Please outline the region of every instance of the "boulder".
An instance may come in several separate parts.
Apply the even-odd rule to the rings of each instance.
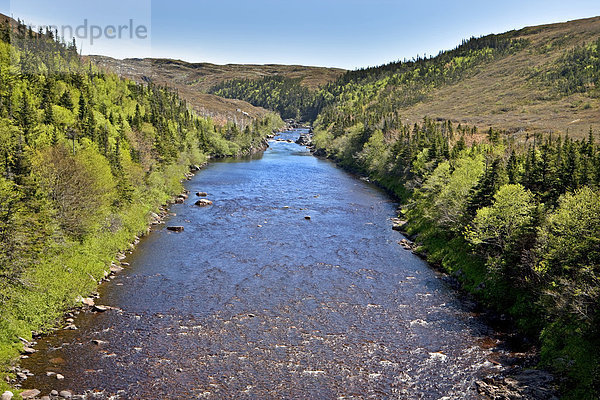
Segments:
[[[204,192],[198,192],[197,191],[196,196],[200,197],[204,197],[208,196],[208,193]]]
[[[39,390],[35,389],[30,389],[22,392],[20,394],[23,399],[29,399],[33,398],[37,396],[41,393]]]
[[[104,312],[110,309],[110,307],[101,305],[96,305],[93,307],[93,311],[96,312]]]
[[[6,391],[2,394],[1,399],[2,400],[10,400],[12,399],[14,395],[13,393],[9,391]]]
[[[209,206],[213,204],[213,202],[209,200],[205,199],[199,199],[195,204],[195,205],[203,207],[205,206]]]
[[[64,390],[59,392],[59,396],[66,399],[71,399],[73,395],[72,394],[71,392],[67,390]]]
[[[82,304],[83,304],[90,307],[94,306],[94,304],[95,304],[93,299],[89,297],[85,298],[84,298],[81,300]],[[71,322],[73,321],[68,321]]]
[[[305,216],[304,219],[307,220],[311,220],[311,216]]]
[[[123,271],[123,267],[119,266],[115,264],[111,264],[110,268],[110,272],[113,273],[117,273]]]
[[[180,233],[184,231],[184,227],[182,226],[169,226],[168,225],[167,230]]]

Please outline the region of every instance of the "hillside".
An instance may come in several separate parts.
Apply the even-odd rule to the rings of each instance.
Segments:
[[[349,127],[357,121],[366,119],[382,123],[384,114],[389,120],[391,112],[403,123],[420,123],[424,117],[476,126],[479,131],[487,130],[490,126],[509,133],[531,134],[540,133],[569,133],[572,137],[585,138],[591,126],[598,126],[600,119],[597,76],[599,68],[597,40],[600,36],[600,16],[564,23],[525,28],[520,30],[466,40],[454,50],[440,52],[436,57],[414,59],[345,73],[335,82],[306,94],[302,85],[294,90],[289,88],[296,83],[289,79],[274,85],[273,79],[254,80],[234,79],[217,84],[211,92],[225,97],[242,99],[280,112],[293,101],[283,95],[302,96],[302,102],[294,101],[294,106],[301,106],[297,114],[312,120],[319,114],[329,123],[336,122],[338,128]],[[280,100],[271,98],[275,88]]]
[[[600,36],[600,17],[562,23],[533,27],[468,41],[453,51],[441,53],[437,57],[413,62],[391,64],[387,66],[366,70],[355,79],[350,72],[349,81],[336,90],[341,93],[348,92],[360,100],[337,102],[340,107],[349,108],[364,100],[367,111],[375,111],[385,105],[391,106],[401,117],[403,122],[413,123],[422,121],[423,117],[474,125],[481,131],[492,127],[509,132],[534,133],[569,133],[576,137],[585,137],[591,126],[599,126],[600,116],[597,86],[591,80],[586,86],[573,90],[566,89],[569,80],[583,79],[584,73],[598,74],[598,59],[592,54],[586,65],[578,65],[585,60],[574,49],[587,49],[589,53],[598,52],[596,42]]]
[[[499,129],[514,131],[569,133],[577,137],[584,137],[588,133],[590,126],[598,127],[600,123],[600,102],[597,95],[586,93],[561,94],[552,83],[539,78],[554,71],[560,58],[574,48],[597,40],[600,36],[600,16],[571,22],[526,28],[514,33],[514,39],[525,39],[530,43],[522,50],[477,67],[459,82],[432,91],[426,100],[413,105],[399,108],[399,112],[410,122],[418,122],[425,116],[476,125],[482,130],[492,126]]]
[[[259,107],[255,107],[244,101],[233,99],[227,99],[207,93],[216,85],[234,79],[260,79],[265,77],[278,76],[299,80],[301,84],[310,89],[316,89],[320,86],[333,81],[345,72],[342,69],[283,65],[239,65],[235,64],[221,65],[206,63],[188,63],[180,60],[160,59],[130,59],[120,60],[103,56],[89,56],[97,65],[115,72],[120,75],[139,82],[150,80],[157,84],[170,86],[178,90],[179,94],[188,101],[195,110],[202,115],[210,116],[218,120],[225,119],[232,121],[240,121],[247,117],[244,113],[248,113],[252,118],[264,115],[266,111]]]
[[[548,25],[466,40],[455,49],[430,57],[346,73],[338,82],[315,94],[312,105],[318,112],[313,140],[316,153],[334,159],[339,165],[362,174],[397,195],[403,203],[396,228],[415,238],[414,250],[451,275],[483,303],[509,317],[514,326],[538,342],[541,367],[550,368],[559,379],[564,399],[597,399],[600,391],[600,249],[597,242],[600,235],[600,147],[597,140],[600,127],[600,17],[560,24]]]

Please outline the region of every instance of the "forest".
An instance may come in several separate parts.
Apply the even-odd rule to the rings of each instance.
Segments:
[[[0,28],[0,367],[4,370],[20,351],[19,337],[31,339],[32,332],[43,332],[53,327],[66,309],[75,305],[77,296],[85,296],[95,289],[118,252],[126,250],[135,237],[145,234],[152,213],[183,190],[181,181],[192,165],[201,165],[210,158],[248,154],[264,149],[266,136],[284,124],[278,115],[271,114],[246,126],[229,123],[221,126],[193,114],[187,104],[168,88],[151,84],[139,85],[82,61],[74,43],[66,43],[51,30],[34,32],[19,21],[16,27],[6,22]]]
[[[403,122],[399,107],[424,101],[434,88],[449,85],[473,74],[474,68],[529,46],[529,40],[521,38],[514,32],[469,39],[456,48],[433,57],[424,57],[346,73],[335,82],[303,96],[307,108],[294,111],[297,116],[315,115],[313,143],[317,154],[329,157],[345,168],[365,176],[397,195],[403,204],[400,217],[407,222],[403,229],[416,237],[419,253],[459,280],[464,288],[489,307],[509,316],[520,331],[535,339],[540,348],[540,366],[551,369],[560,379],[564,396],[570,399],[596,399],[600,392],[600,160],[599,126],[590,126],[587,138],[573,138],[566,134],[516,133],[492,127],[481,131],[475,126],[424,117],[421,123],[410,125]],[[551,96],[559,98],[576,92],[597,98],[600,79],[600,43],[599,39],[565,50],[549,71],[527,71],[531,83],[547,85]],[[284,97],[295,93],[288,82],[270,98],[273,79],[253,82],[236,81],[223,84],[215,90],[222,95],[240,98],[280,112],[297,100]]]

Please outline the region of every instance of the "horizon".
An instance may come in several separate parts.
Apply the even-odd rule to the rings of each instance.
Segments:
[[[219,3],[181,1],[175,4],[155,0],[123,1],[110,0],[102,5],[79,3],[73,0],[63,0],[60,7],[37,0],[14,1],[0,0],[0,12],[15,19],[19,18],[29,25],[67,27],[67,35],[86,23],[85,38],[77,38],[77,45],[83,55],[101,55],[118,59],[133,58],[155,58],[221,65],[299,65],[352,70],[377,66],[418,57],[430,57],[454,48],[466,39],[521,29],[525,27],[561,23],[600,16],[600,3],[588,0],[575,0],[566,5],[559,1],[532,1],[518,7],[510,5],[519,3],[515,0],[508,0],[502,4],[480,4],[470,0],[450,3],[435,1],[417,5],[402,1],[380,0],[369,2],[354,0],[343,3],[339,0],[297,2],[282,4],[274,0],[259,0],[250,4],[229,0]],[[123,38],[94,37],[93,25],[99,28],[124,26],[129,23],[130,28],[125,28]],[[126,37],[136,29],[147,34],[143,37]],[[88,35],[88,23],[93,29]]]

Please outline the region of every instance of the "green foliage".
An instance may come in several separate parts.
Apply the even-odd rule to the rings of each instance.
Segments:
[[[290,118],[300,120],[312,120],[316,117],[317,109],[317,96],[307,88],[300,84],[300,78],[296,79],[279,76],[268,76],[257,80],[249,79],[240,79],[223,82],[211,88],[210,92],[217,95],[224,97],[244,100],[254,105],[278,112],[282,118]]]
[[[564,95],[569,95],[575,93],[589,93],[596,97],[600,94],[600,36],[596,41],[567,50],[564,54],[557,62],[553,70],[548,73],[545,79],[553,83],[556,87],[558,91]]]
[[[500,274],[504,280],[524,278],[516,268],[521,252],[521,245],[526,243],[525,236],[531,231],[534,220],[534,212],[536,208],[533,195],[520,184],[508,184],[499,188],[495,195],[492,205],[478,209],[472,224],[467,230],[465,234],[466,239],[475,246],[478,251],[487,258],[487,264],[491,274]]]
[[[597,331],[600,323],[600,192],[584,187],[572,193],[568,193],[561,197],[558,208],[550,214],[540,233],[540,253],[544,257],[538,268],[547,286],[546,298],[550,303],[550,310],[558,317],[576,322],[580,325]]]

